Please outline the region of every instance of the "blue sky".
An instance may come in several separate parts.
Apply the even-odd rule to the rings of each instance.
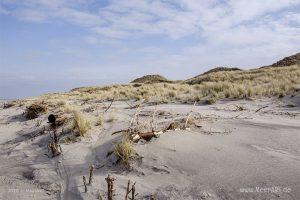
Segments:
[[[300,0],[149,0],[0,0],[0,98],[16,98],[37,95],[47,92],[65,91],[75,87],[116,83],[124,83],[144,74],[161,74],[170,79],[183,79],[191,77],[217,66],[230,66],[244,68],[250,68],[270,64],[277,60],[300,51]]]

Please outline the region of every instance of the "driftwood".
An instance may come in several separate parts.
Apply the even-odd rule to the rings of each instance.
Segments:
[[[136,183],[135,183],[130,186],[130,179],[127,184],[126,192],[125,196],[125,200],[135,200],[135,198],[138,194],[136,193],[135,186]],[[131,192],[131,197],[129,197],[129,196]],[[131,186],[131,190],[130,188]]]
[[[95,169],[94,165],[92,165],[90,166],[89,175],[89,186],[92,182],[94,170],[94,167]]]
[[[175,121],[174,117],[173,115],[172,121],[167,127],[157,131],[156,107],[152,114],[151,120],[150,122],[151,130],[148,132],[144,132],[144,130],[140,129],[139,123],[139,119],[140,107],[141,103],[136,109],[135,112],[130,121],[128,129],[120,130],[113,132],[112,135],[119,133],[125,133],[130,137],[133,142],[137,142],[141,139],[143,139],[147,141],[151,140],[151,138],[156,137],[165,132],[171,130],[188,130],[189,121],[197,102],[194,102],[194,104],[191,109],[187,116],[187,118],[180,121],[179,122]],[[200,127],[202,126],[198,126],[196,127]]]
[[[153,112],[151,123],[151,126],[152,132],[155,132],[157,124],[155,121],[155,116],[157,108],[157,106],[156,106],[154,111]]]
[[[50,142],[49,144],[48,142],[48,152],[50,149],[53,157],[60,155],[62,152],[61,146],[58,144],[54,142]]]
[[[191,110],[188,115],[184,126],[185,130],[187,127],[188,121],[193,111],[194,107],[195,107],[197,102],[195,100],[193,107],[192,106]]]
[[[58,144],[58,138],[56,132],[56,128],[53,134],[54,143],[57,144]]]
[[[86,194],[87,191],[87,187],[86,178],[87,177],[83,176],[83,181],[85,192]]]
[[[140,112],[140,107],[137,107],[137,108],[134,115],[133,116],[130,122],[129,126],[129,130],[132,130],[132,126],[134,125],[134,121],[136,121],[137,125],[139,123],[138,120],[139,119],[138,116]]]
[[[108,106],[104,112],[104,113],[108,111],[112,105],[114,101],[114,97],[111,101],[110,105]]]
[[[151,138],[156,137],[157,137],[161,134],[165,132],[163,131],[159,131],[157,132],[153,132],[139,133],[132,136],[132,141],[135,142],[140,141],[138,140],[143,139],[147,141],[151,140]]]
[[[140,138],[141,138],[147,141],[151,140],[151,138],[156,137],[155,132],[148,132],[144,133],[140,133],[138,134]]]
[[[129,107],[131,109],[135,109],[139,107],[143,104],[144,101],[143,100],[140,104],[134,105],[132,105],[126,101],[125,102]]]
[[[113,199],[114,191],[113,187],[113,183],[115,180],[116,179],[112,178],[111,177],[108,173],[108,177],[106,178],[105,179],[107,183],[107,198],[108,200],[112,200]]]
[[[264,106],[260,108],[255,111],[255,113],[256,113],[263,109],[268,107],[269,106]]]
[[[128,196],[130,192],[130,180],[128,180],[126,191],[125,198],[125,200],[128,200]]]
[[[137,195],[135,192],[135,182],[132,186],[131,191],[131,196],[130,200],[134,200]]]
[[[143,98],[142,100],[139,104],[133,105],[126,101],[125,102],[130,108],[131,109],[137,108],[141,106],[144,102],[145,101]]]
[[[48,151],[51,150],[52,156],[53,157],[60,155],[62,153],[62,149],[60,145],[58,143],[58,138],[56,133],[57,129],[55,128],[57,128],[55,123],[55,119],[54,122],[53,120],[50,127],[53,131],[53,135],[54,136],[50,135],[50,140],[53,140],[48,143]]]
[[[125,130],[121,130],[113,132],[111,135],[118,134],[116,133],[128,132],[131,130],[127,129],[123,129]]]

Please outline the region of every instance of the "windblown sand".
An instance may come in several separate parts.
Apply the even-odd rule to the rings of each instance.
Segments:
[[[184,200],[193,199],[300,199],[300,106],[299,95],[292,98],[274,99],[227,101],[220,102],[214,105],[196,105],[193,110],[193,116],[198,117],[198,127],[187,130],[176,130],[163,133],[157,138],[153,138],[149,141],[140,141],[133,145],[139,157],[132,165],[132,169],[128,170],[117,163],[115,157],[109,154],[113,149],[116,142],[120,140],[121,134],[111,134],[116,131],[128,128],[128,123],[135,110],[129,108],[125,102],[114,102],[111,108],[106,115],[114,115],[117,119],[113,121],[106,121],[103,127],[93,127],[86,137],[80,139],[76,142],[66,143],[61,143],[63,154],[53,158],[49,157],[47,146],[50,132],[42,133],[44,127],[48,127],[46,114],[34,120],[27,120],[23,117],[24,107],[13,107],[0,110],[0,173],[0,199],[8,200],[19,199],[97,199],[99,195],[106,196],[106,187],[105,177],[109,174],[116,178],[115,185],[116,191],[114,199],[123,199],[128,179],[136,183],[137,199],[150,199],[151,194],[159,200],[164,199]],[[170,104],[164,104],[156,106],[145,105],[142,110],[141,114],[150,112],[155,109],[163,113],[158,118],[158,122],[165,122],[171,119],[170,113],[175,113],[176,117],[185,116],[190,112],[192,105]],[[88,176],[88,168],[92,163],[96,166],[93,184],[87,187],[89,191],[85,194],[81,176]],[[97,114],[98,109],[87,114],[92,115]]]

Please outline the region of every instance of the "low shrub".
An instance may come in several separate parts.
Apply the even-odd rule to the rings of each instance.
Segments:
[[[26,119],[31,120],[36,118],[40,115],[46,112],[47,111],[47,107],[42,103],[44,102],[37,102],[39,103],[35,103],[26,108],[25,115]]]

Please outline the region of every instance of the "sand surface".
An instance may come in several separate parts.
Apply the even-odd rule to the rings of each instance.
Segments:
[[[100,195],[105,196],[106,190],[105,176],[109,173],[116,178],[115,185],[116,191],[114,199],[123,199],[128,179],[136,183],[137,199],[150,199],[150,195],[154,195],[158,199],[172,199],[176,200],[201,199],[300,199],[300,109],[299,95],[292,98],[276,99],[225,101],[212,105],[198,105],[193,108],[193,114],[198,120],[198,127],[185,130],[175,130],[164,133],[148,142],[141,140],[133,146],[140,158],[132,164],[131,171],[116,163],[116,158],[108,153],[112,151],[116,142],[120,140],[121,134],[111,134],[116,131],[128,128],[128,124],[135,110],[129,108],[125,102],[114,102],[111,108],[106,115],[114,115],[117,119],[113,121],[105,122],[104,127],[93,127],[88,136],[73,143],[61,143],[63,154],[54,158],[50,157],[47,148],[50,133],[42,130],[47,127],[47,113],[34,120],[27,120],[23,117],[24,107],[13,107],[0,110],[0,199],[10,200],[21,199],[97,199]],[[141,120],[146,119],[153,109],[163,113],[157,117],[158,122],[164,123],[170,121],[170,112],[177,117],[187,116],[193,105],[167,104],[155,106],[147,105],[141,110]],[[94,164],[96,168],[92,185],[88,186],[88,192],[85,194],[81,176],[88,176],[88,169],[90,164]],[[87,114],[95,115],[100,111],[96,110]],[[238,106],[244,108],[239,111]]]

